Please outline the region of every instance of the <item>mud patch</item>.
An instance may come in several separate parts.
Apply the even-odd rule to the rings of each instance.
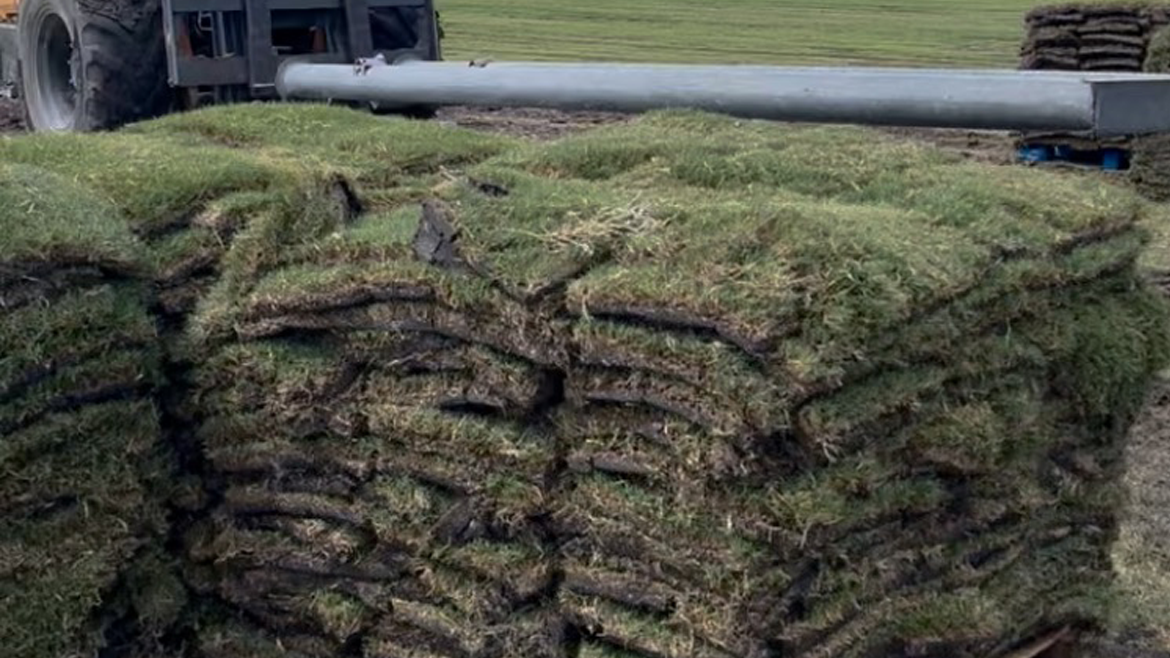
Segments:
[[[486,108],[452,107],[439,110],[437,120],[451,123],[460,127],[544,140],[551,140],[571,134],[604,126],[624,123],[632,120],[631,116],[615,113],[579,111],[573,112],[533,108]]]

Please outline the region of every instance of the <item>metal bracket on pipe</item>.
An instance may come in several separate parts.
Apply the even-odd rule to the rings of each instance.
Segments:
[[[355,75],[364,75],[374,68],[379,67],[390,66],[383,53],[379,53],[374,56],[367,58],[363,57],[357,58],[354,65],[354,71]]]

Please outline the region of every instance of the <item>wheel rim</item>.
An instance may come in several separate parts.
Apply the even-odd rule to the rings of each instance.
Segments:
[[[40,116],[47,125],[42,127],[52,130],[64,130],[72,127],[76,110],[77,88],[78,54],[73,46],[73,40],[67,25],[58,14],[45,14],[38,23],[35,33],[37,96]]]

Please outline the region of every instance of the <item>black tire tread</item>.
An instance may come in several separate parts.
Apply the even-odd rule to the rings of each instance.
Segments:
[[[157,0],[78,0],[77,32],[84,51],[83,58],[85,85],[83,92],[79,130],[96,130],[112,129],[126,123],[157,116],[166,110],[171,98],[166,72],[165,48],[162,27],[161,3]]]
[[[419,10],[392,7],[370,10],[371,31],[375,50],[381,50],[396,47],[406,47],[415,43],[420,37],[416,28],[422,17]]]

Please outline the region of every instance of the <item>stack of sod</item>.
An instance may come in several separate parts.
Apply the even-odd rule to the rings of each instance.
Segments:
[[[282,203],[293,204],[291,189],[305,185],[296,164],[250,150],[210,146],[188,140],[125,133],[96,135],[44,135],[0,142],[3,160],[36,166],[77,181],[122,213],[134,234],[143,245],[140,256],[155,282],[157,311],[163,321],[177,326],[215,279],[220,259],[235,232],[255,215],[276,212]]]
[[[128,128],[114,135],[43,135],[0,142],[0,159],[40,167],[79,182],[122,212],[134,233],[144,244],[157,291],[157,310],[164,321],[179,327],[220,274],[222,258],[235,237],[256,222],[250,233],[312,232],[316,215],[350,216],[365,204],[372,210],[420,194],[416,186],[441,180],[442,167],[495,153],[503,143],[496,139],[467,140],[434,126],[417,128],[426,134],[407,146],[397,143],[401,125],[356,113],[341,120],[326,107],[300,106],[279,108],[218,108],[206,112],[178,115]],[[359,202],[351,186],[364,188]]]
[[[1109,3],[1042,6],[1029,11],[1025,18],[1026,35],[1020,51],[1020,68],[1032,70],[1071,70],[1122,72],[1141,72],[1149,54],[1153,35],[1170,21],[1170,6],[1163,3]],[[1125,138],[1104,140],[1080,134],[1025,134],[1019,142],[1030,145],[1046,144],[1087,151],[1109,148],[1133,148],[1135,152],[1142,147]]]
[[[1151,373],[1165,358],[1163,307],[1139,282],[1132,265],[1142,243],[1142,201],[1101,181],[982,165],[859,130],[784,128],[668,112],[624,126],[545,145],[516,145],[489,159],[487,138],[451,130],[447,138],[481,146],[441,174],[408,170],[381,189],[385,208],[346,218],[319,213],[299,231],[248,230],[237,236],[191,326],[198,367],[199,432],[218,502],[186,538],[201,590],[226,604],[198,634],[204,655],[527,656],[754,656],[986,655],[1065,625],[1095,624],[1108,612],[1119,444]],[[430,128],[397,127],[395,147],[411,153]],[[347,119],[343,111],[319,110],[316,130]]]
[[[342,114],[316,106],[287,106],[279,108],[218,108],[129,127],[115,134],[41,135],[0,141],[0,159],[43,168],[78,182],[121,213],[142,245],[141,254],[147,275],[153,281],[151,301],[163,339],[169,387],[159,401],[171,432],[168,438],[185,455],[193,455],[188,432],[194,413],[189,387],[190,365],[203,357],[187,351],[183,330],[191,313],[223,271],[222,262],[234,240],[254,241],[286,234],[316,235],[321,216],[337,222],[365,207],[371,211],[402,198],[418,197],[421,193],[403,182],[429,186],[442,179],[442,167],[494,153],[502,143],[494,139],[467,140],[435,126],[418,126],[421,135],[407,145],[397,137],[403,126],[360,113]],[[279,254],[259,253],[252,262],[236,262],[235,272],[247,272]],[[200,496],[183,496],[184,507],[200,505]],[[360,202],[354,195],[351,182],[364,190]]]
[[[442,164],[470,156],[436,129],[411,152],[398,148],[385,122],[353,112],[324,132],[312,108],[289,108],[285,114],[209,113],[149,124],[112,135],[44,135],[0,141],[5,168],[5,239],[2,268],[5,339],[0,360],[7,374],[0,382],[0,435],[15,437],[3,459],[14,459],[4,505],[13,523],[33,513],[60,519],[61,528],[35,537],[41,543],[73,529],[67,524],[93,506],[89,494],[67,494],[67,482],[96,488],[115,463],[131,466],[157,416],[148,403],[129,396],[154,384],[157,375],[155,326],[159,326],[170,381],[159,399],[169,427],[167,440],[184,452],[183,436],[192,413],[183,370],[186,358],[180,338],[186,315],[218,275],[220,262],[235,234],[254,224],[254,233],[312,230],[300,222],[308,216],[348,215],[355,209],[345,176],[390,187],[405,167],[435,177]],[[125,553],[135,547],[140,525],[115,523],[104,513],[92,517],[94,532],[92,555],[81,531],[44,562],[29,561],[39,545],[22,525],[3,548],[4,602],[14,613],[0,624],[0,644],[22,655],[54,655],[55,642],[67,643],[82,630],[97,632],[114,608],[106,602],[128,589],[107,590]],[[49,441],[77,444],[53,466],[32,459]],[[120,582],[154,583],[149,562],[138,560]],[[66,461],[92,455],[123,462],[92,461],[93,481]],[[121,396],[120,406],[85,407],[82,419],[55,414]],[[75,575],[57,567],[81,555],[94,563]],[[41,485],[31,486],[33,467],[50,474]],[[22,600],[14,593],[25,588],[46,598]],[[144,502],[140,514],[153,522],[157,510]],[[468,147],[492,149],[494,140],[482,140]],[[110,479],[111,492],[130,486]],[[184,496],[185,504],[198,506],[200,497]],[[101,617],[86,618],[101,603]],[[372,207],[381,201],[376,193],[369,195]],[[60,488],[56,503],[43,504]]]
[[[543,538],[528,518],[547,463],[532,432],[518,422],[514,430],[466,421],[444,423],[443,412],[480,412],[493,405],[519,420],[546,394],[548,374],[524,362],[499,356],[472,341],[386,338],[380,323],[395,322],[396,302],[412,301],[421,312],[442,312],[418,291],[372,288],[357,282],[334,295],[293,295],[259,304],[229,332],[246,340],[225,343],[211,336],[196,350],[176,339],[192,369],[176,414],[193,425],[207,464],[207,498],[218,503],[205,518],[186,529],[189,583],[200,596],[200,648],[207,655],[255,655],[267,634],[290,651],[333,655],[361,639],[387,654],[431,644],[512,645],[514,640],[490,635],[494,619],[538,596],[551,577],[541,555]],[[341,256],[295,250],[296,242],[320,243],[360,212],[374,214],[425,198],[432,188],[449,185],[449,169],[493,156],[511,141],[425,123],[389,121],[335,108],[284,106],[267,108],[220,108],[135,126],[100,147],[148,153],[225,185],[192,182],[186,202],[179,198],[189,180],[140,179],[132,195],[121,194],[115,185],[144,171],[133,165],[96,183],[119,202],[142,193],[168,194],[181,212],[161,216],[215,219],[174,225],[175,236],[205,235],[214,246],[213,295],[194,294],[213,313],[218,298],[250,292],[257,271],[335,263]],[[347,310],[375,301],[368,330],[357,327],[342,339],[306,345],[279,336],[302,322],[363,322]],[[43,164],[45,151],[26,145],[9,151]],[[153,240],[160,273],[170,253]],[[463,541],[458,550],[440,551],[448,534]],[[207,224],[229,226],[227,233],[199,233]],[[459,614],[447,631],[428,624]],[[384,541],[367,541],[373,528]],[[484,480],[485,469],[503,473]],[[62,159],[53,166],[79,167]],[[530,635],[541,632],[537,617]],[[243,611],[250,623],[233,618]]]
[[[552,562],[543,559],[543,535],[538,525],[543,479],[550,463],[549,439],[504,417],[538,405],[546,385],[538,369],[458,339],[401,336],[376,329],[347,331],[341,327],[319,341],[268,339],[223,348],[201,371],[201,390],[206,397],[200,439],[215,472],[224,481],[223,501],[207,524],[190,533],[191,557],[208,568],[212,591],[262,625],[283,646],[306,655],[332,656],[359,642],[368,655],[396,656],[426,649],[442,655],[484,655],[518,643],[542,629],[504,625],[552,584]],[[499,414],[494,422],[474,416]]]
[[[1170,22],[1170,5],[1151,3],[1121,4],[1113,3],[1044,6],[1033,9],[1025,16],[1026,36],[1021,48],[1021,68],[1050,70],[1141,71],[1150,37],[1153,32]]]
[[[559,435],[569,466],[552,497],[564,577],[558,599],[592,651],[616,648],[639,655],[756,655],[770,648],[792,656],[985,655],[1048,627],[1101,615],[1109,590],[1108,551],[1120,433],[1164,353],[1161,306],[1136,281],[1132,266],[1143,237],[1134,226],[1142,204],[1106,184],[961,163],[941,153],[869,140],[862,131],[734,129],[729,121],[666,116],[548,147],[472,175],[512,189],[515,200],[464,203],[472,234],[585,178],[598,191],[576,197],[626,199],[628,205],[558,214],[551,203],[532,216],[555,218],[529,230],[554,252],[605,254],[566,284],[561,312],[572,317],[568,377]]]
[[[164,515],[156,493],[168,470],[159,446],[160,427],[151,396],[159,382],[157,335],[148,307],[141,248],[116,210],[67,179],[34,168],[6,163],[0,169],[0,345],[0,559],[0,647],[12,658],[93,654],[126,629],[129,618],[144,632],[163,629],[181,600],[181,588],[167,576],[155,551],[165,532]],[[131,595],[124,585],[131,580],[143,586]]]

